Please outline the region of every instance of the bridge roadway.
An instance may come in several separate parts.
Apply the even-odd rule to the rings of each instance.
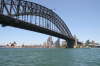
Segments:
[[[67,42],[67,47],[69,48],[73,48],[75,41],[75,40],[72,35],[69,29],[62,19],[54,12],[51,10],[45,7],[35,3],[23,0],[1,0],[0,3],[0,24],[2,24],[2,26],[10,26],[14,27],[28,30],[33,31],[39,32],[45,34],[61,38],[66,40]],[[35,20],[30,20],[33,19]],[[36,24],[39,23],[38,25]],[[34,19],[33,17],[34,15]],[[44,25],[43,23],[44,21]],[[33,23],[34,22],[36,23]]]

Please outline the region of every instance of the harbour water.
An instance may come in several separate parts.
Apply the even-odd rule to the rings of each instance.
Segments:
[[[45,49],[39,48],[0,48],[0,66],[100,66],[100,49],[98,48],[85,48],[81,49],[83,48],[73,49],[68,49],[68,48],[66,49],[62,48],[64,49],[58,48],[50,48],[52,49],[44,48]]]

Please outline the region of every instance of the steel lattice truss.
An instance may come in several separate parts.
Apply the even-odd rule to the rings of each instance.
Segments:
[[[63,35],[68,37],[69,38],[73,38],[73,37],[70,31],[67,26],[61,18],[54,12],[52,10],[40,5],[33,2],[31,2],[23,0],[0,0],[0,14],[11,17],[11,18],[15,18],[15,19],[24,21],[29,23],[32,24],[39,26],[43,28],[48,29],[54,32],[56,32]]]

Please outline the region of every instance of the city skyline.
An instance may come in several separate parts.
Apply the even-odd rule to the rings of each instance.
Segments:
[[[98,0],[74,0],[76,1],[72,0],[59,0],[61,1],[53,0],[48,0],[44,2],[43,0],[43,2],[39,1],[37,2],[49,8],[54,10],[65,22],[68,26],[73,35],[76,35],[77,36],[79,40],[84,41],[89,39],[90,40],[94,40],[98,42],[100,42],[99,34],[100,32],[99,30],[100,26],[99,28],[100,22],[99,24],[100,20],[99,18],[100,16],[100,3],[99,5],[100,1]],[[33,32],[21,29],[10,27],[1,27],[0,25],[0,43],[11,41],[15,41],[23,43],[39,43],[39,44],[44,42],[48,37],[48,35],[42,34],[35,32]]]

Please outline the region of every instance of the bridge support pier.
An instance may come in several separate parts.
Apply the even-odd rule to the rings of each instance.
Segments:
[[[68,40],[70,39],[66,40],[67,42],[67,47],[65,48],[74,48],[75,41],[73,40]]]

